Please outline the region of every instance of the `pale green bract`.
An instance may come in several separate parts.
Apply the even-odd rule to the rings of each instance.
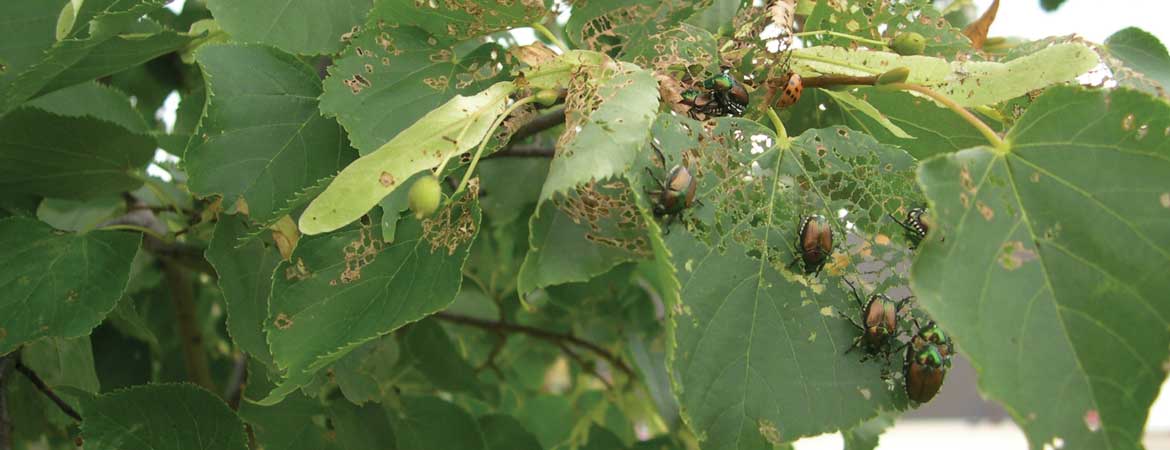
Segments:
[[[945,59],[925,56],[901,56],[894,53],[856,50],[825,46],[793,50],[793,66],[802,74],[826,74],[862,76],[879,74],[895,67],[908,67],[911,71],[907,82],[924,85],[948,96],[962,106],[988,105],[1012,99],[1037,89],[1072,80],[1090,70],[1098,64],[1099,58],[1093,50],[1083,44],[1067,43],[1055,45],[1025,56],[1004,63],[982,61],[950,62]]]
[[[312,201],[299,220],[299,227],[302,233],[312,235],[332,231],[356,220],[415,173],[440,165],[444,160],[472,149],[489,136],[491,124],[504,112],[509,96],[516,88],[511,82],[501,82],[473,96],[456,96],[440,107],[434,110],[373,152],[358,159],[342,170],[322,194]]]

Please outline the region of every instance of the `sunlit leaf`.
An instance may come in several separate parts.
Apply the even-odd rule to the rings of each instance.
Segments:
[[[1051,88],[1033,104],[1008,135],[1004,152],[980,147],[925,161],[918,174],[939,223],[915,260],[912,287],[919,300],[954,338],[979,373],[982,394],[1003,403],[1037,448],[1058,441],[1068,448],[1138,448],[1147,411],[1166,375],[1170,333],[1167,326],[1170,309],[1165,293],[1170,291],[1170,227],[1166,226],[1170,211],[1170,143],[1170,105],[1129,90],[1108,91],[1063,87]]]
[[[929,0],[913,0],[904,2],[856,4],[852,3],[819,2],[805,22],[804,30],[826,30],[886,42],[894,35],[905,32],[915,32],[923,35],[926,41],[925,55],[953,58],[964,52],[970,51],[971,43],[961,31],[947,22]],[[809,37],[809,41],[815,45],[831,45],[841,47],[853,47],[859,45],[873,47],[867,43],[857,43],[846,37],[827,35]]]
[[[87,116],[115,123],[135,133],[145,134],[150,131],[144,119],[135,109],[130,98],[125,94],[114,88],[96,83],[84,83],[53,92],[30,101],[28,105],[59,115],[73,117]]]
[[[541,22],[547,12],[544,0],[516,0],[504,2],[469,2],[402,0],[384,0],[377,3],[374,15],[385,20],[390,27],[406,25],[419,27],[429,33],[433,39],[446,43],[453,43],[536,22]]]

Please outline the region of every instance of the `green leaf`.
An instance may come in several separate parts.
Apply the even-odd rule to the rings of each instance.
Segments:
[[[541,21],[548,14],[543,0],[523,0],[503,2],[462,3],[441,1],[427,2],[412,0],[386,0],[378,2],[373,16],[383,18],[391,28],[403,25],[416,26],[430,34],[432,38],[444,43],[453,43]]]
[[[22,108],[0,118],[0,190],[5,197],[21,193],[68,199],[89,198],[133,190],[142,185],[141,176],[137,174],[151,159],[156,149],[154,140],[148,136],[135,134],[115,124],[90,117],[64,117],[32,108]]]
[[[117,448],[123,450],[246,450],[243,422],[219,398],[204,389],[188,384],[155,384],[135,387],[83,400],[83,417],[81,433],[87,447],[98,448]]]
[[[59,115],[71,117],[91,117],[115,123],[137,134],[148,134],[150,130],[141,115],[134,108],[129,97],[119,90],[96,83],[84,83],[52,92],[29,102],[28,105]]]
[[[719,58],[716,38],[708,31],[698,27],[681,23],[678,27],[650,35],[645,38],[630,42],[623,50],[621,58],[634,63],[641,67],[654,69],[663,72],[673,69],[688,68],[692,65],[697,64],[712,72],[718,72]],[[735,0],[734,3],[737,8],[740,0]]]
[[[511,83],[501,82],[471,97],[457,96],[431,112],[373,152],[361,157],[342,170],[322,194],[312,201],[299,220],[299,228],[303,233],[311,235],[335,230],[358,219],[410,177],[419,172],[437,166],[447,159],[469,150],[489,136],[491,125],[503,111],[509,96],[515,89]]]
[[[811,130],[792,140],[777,142],[771,131],[755,123],[738,119],[720,119],[714,129],[690,120],[664,115],[654,129],[667,158],[666,167],[679,163],[683,151],[699,181],[698,197],[704,204],[692,206],[665,240],[681,286],[681,302],[666,297],[674,341],[668,363],[684,420],[709,449],[762,449],[801,437],[849,427],[882,411],[904,408],[906,399],[901,389],[882,380],[882,371],[897,372],[897,362],[860,362],[858,354],[845,355],[858,332],[836,313],[856,314],[856,307],[840,279],[844,273],[860,271],[884,286],[900,282],[893,265],[908,254],[904,246],[859,233],[901,233],[884,215],[918,203],[912,180],[913,158],[896,148],[880,145],[868,136],[844,128]],[[799,221],[811,213],[830,218],[838,246],[824,271],[816,278],[792,272]],[[655,156],[642,162],[653,171],[663,171]],[[669,274],[656,276],[660,288],[671,289]],[[643,179],[638,184],[649,187],[651,182]]]
[[[325,409],[318,400],[309,398],[300,393],[295,393],[276,406],[261,406],[248,402],[243,402],[239,414],[250,426],[255,435],[256,443],[262,448],[272,450],[322,450],[335,448],[331,430],[317,424],[314,417],[325,418]]]
[[[1170,84],[1170,54],[1162,43],[1154,35],[1135,27],[1129,27],[1111,35],[1105,42],[1105,46],[1111,55],[1119,59],[1124,63],[1124,67],[1114,68],[1113,75],[1120,85],[1139,88],[1163,97],[1167,96],[1165,90]]]
[[[885,90],[878,88],[863,88],[858,90],[856,95],[877,109],[887,119],[911,135],[914,139],[899,138],[871,117],[848,103],[830,101],[828,91],[820,89],[805,90],[800,103],[781,114],[786,127],[793,132],[836,125],[843,125],[870,135],[882,143],[899,146],[919,160],[937,154],[957,151],[986,143],[986,138],[968,122],[952,111],[926,99],[903,92]]]
[[[7,294],[0,298],[0,316],[5,318],[0,327],[0,354],[6,353],[26,342],[48,336],[73,337],[86,335],[114,308],[126,285],[129,275],[130,264],[138,248],[140,235],[130,233],[97,231],[80,235],[56,231],[43,223],[30,219],[14,217],[0,220],[0,247],[6,250],[0,257],[0,288]]]
[[[592,183],[580,188],[571,193],[543,203],[530,219],[529,248],[517,278],[517,289],[525,295],[539,288],[570,282],[583,282],[608,271],[619,264],[648,256],[650,252],[644,236],[643,221],[637,216],[627,185],[619,180],[600,184]]]
[[[922,84],[948,96],[962,106],[976,106],[992,104],[1024,95],[1031,91],[1071,80],[1089,71],[1099,63],[1098,55],[1087,46],[1077,43],[1064,43],[1050,46],[1031,54],[1005,62],[973,61],[949,62],[944,59],[925,56],[901,56],[893,53],[863,50],[852,50],[836,47],[814,47],[793,50],[793,64],[802,75],[809,73],[865,76],[879,74],[893,67],[906,67],[911,70],[907,83]]]
[[[382,405],[373,403],[362,406],[358,406],[342,401],[331,402],[330,409],[331,421],[336,431],[337,447],[347,450],[396,450],[396,437],[386,411]]]
[[[332,367],[334,377],[341,392],[350,401],[359,405],[368,402],[379,402],[388,394],[393,392],[395,376],[399,369],[395,368],[399,359],[399,344],[393,335],[387,335],[366,343],[338,360]]]
[[[277,250],[260,239],[239,240],[252,232],[245,217],[238,215],[233,216],[221,215],[205,254],[218,276],[218,284],[223,293],[227,314],[227,330],[233,341],[245,352],[268,365],[273,364],[264,332],[264,324],[268,316],[268,303],[274,271],[282,258]]]
[[[414,367],[436,388],[445,391],[463,393],[479,398],[485,397],[473,368],[461,355],[441,325],[433,320],[425,320],[412,325],[404,338],[405,354],[412,362]]]
[[[882,414],[847,430],[842,431],[842,436],[845,443],[845,450],[873,450],[878,446],[881,436],[886,430],[894,425],[895,419],[893,415],[889,414]]]
[[[95,367],[94,356],[89,335],[71,339],[52,337],[30,342],[21,349],[20,354],[22,363],[38,375],[47,386],[52,389],[70,405],[77,405],[82,393],[97,393],[101,387]],[[59,411],[57,405],[52,405],[52,409],[46,412],[49,420],[56,425],[63,426],[74,424],[74,419]]]
[[[261,0],[208,0],[207,5],[220,25],[231,35],[233,40],[241,42],[254,42],[271,45],[293,54],[327,54],[339,51],[346,41],[346,36],[362,22],[372,5],[372,0],[287,0],[277,3]]]
[[[1140,446],[1146,414],[1166,374],[1162,363],[1168,359],[1170,303],[1164,302],[1170,283],[1164,269],[1170,259],[1170,228],[1165,225],[1170,206],[1170,137],[1170,105],[1135,91],[1052,87],[1035,102],[1006,137],[1006,153],[979,147],[923,162],[918,178],[930,200],[939,228],[921,248],[912,269],[912,287],[919,301],[954,338],[979,373],[982,394],[1003,403],[1025,432],[1034,448],[1059,439],[1069,448],[1132,448]]]
[[[623,442],[611,431],[597,424],[593,424],[589,431],[588,441],[585,445],[581,446],[581,450],[618,450],[626,448]]]
[[[656,0],[594,0],[574,7],[569,20],[565,25],[565,33],[571,43],[578,47],[612,55],[621,53],[626,45],[644,39],[648,36],[670,28],[710,5],[712,0],[691,1],[675,0],[660,1]]]
[[[394,244],[383,244],[378,227],[366,224],[330,234],[302,238],[290,261],[281,263],[276,272],[269,307],[269,317],[265,326],[269,344],[278,367],[285,371],[286,380],[261,403],[272,404],[292,390],[308,382],[316,371],[339,359],[362,344],[448,306],[453,300],[462,282],[461,270],[480,223],[480,213],[473,189],[421,223],[412,219],[402,219]]]
[[[54,29],[61,7],[60,2],[38,1],[7,1],[0,4],[0,17],[4,17],[5,38],[0,43],[0,65],[4,65],[4,70],[0,70],[0,86],[9,86],[13,78],[25,69],[39,61],[44,51],[55,43]]]
[[[637,153],[645,144],[658,107],[658,95],[657,82],[651,73],[626,63],[615,73],[607,73],[577,89],[570,88],[566,109],[566,130],[557,142],[557,153],[551,162],[540,200],[545,201],[593,180],[603,180],[624,172],[629,169]]]
[[[112,326],[125,336],[132,337],[147,344],[154,353],[159,353],[159,342],[157,337],[146,322],[144,317],[138,312],[135,300],[129,296],[123,296],[107,318]]]
[[[961,31],[946,21],[930,0],[914,0],[887,5],[850,4],[819,1],[804,23],[803,31],[828,30],[885,42],[895,33],[917,32],[927,40],[924,54],[952,59],[971,50],[971,42]],[[809,36],[807,41],[816,46],[834,46],[852,48],[859,44],[850,39],[828,35]]]
[[[58,230],[84,232],[88,231],[109,219],[124,208],[126,202],[117,196],[111,195],[85,200],[68,200],[45,198],[37,208],[37,218]]]
[[[55,90],[119,72],[185,46],[191,40],[190,36],[165,29],[147,20],[140,22],[142,16],[163,6],[165,2],[158,0],[134,0],[130,1],[90,1],[78,12],[73,31],[64,39],[54,42],[41,53],[46,37],[53,39],[55,32],[55,19],[61,5],[54,6],[53,21],[44,20],[43,11],[22,10],[17,13],[31,19],[24,30],[30,37],[21,39],[20,43],[31,45],[29,49],[8,49],[13,55],[0,54],[0,57],[14,57],[13,64],[24,66],[20,72],[9,70],[3,78],[7,88],[0,92],[0,113],[12,110],[29,98]]]
[[[391,416],[397,439],[397,450],[426,450],[437,449],[460,450],[488,450],[478,424],[469,414],[458,406],[435,397],[404,396],[401,400],[403,409],[399,414]]]
[[[513,417],[501,414],[490,414],[479,417],[478,422],[479,426],[482,431],[487,450],[543,450],[541,446],[534,436],[524,429],[520,423]]]
[[[341,129],[334,121],[321,117],[317,108],[317,96],[321,94],[320,82],[312,68],[293,57],[270,48],[254,45],[209,45],[201,48],[195,56],[205,75],[209,96],[206,110],[195,139],[189,145],[185,159],[190,177],[189,184],[192,192],[202,196],[222,194],[230,205],[238,197],[245,197],[252,219],[264,223],[276,218],[275,213],[282,208],[300,191],[333,174],[354,157]]]
[[[914,139],[914,137],[906,133],[904,130],[893,123],[880,111],[867,101],[857,97],[848,92],[840,92],[829,89],[820,91],[842,105],[860,113],[878,124],[895,137],[903,139]]]
[[[336,117],[349,133],[353,145],[365,155],[375,150],[457,95],[470,96],[506,79],[510,63],[505,60],[506,51],[497,44],[484,44],[464,53],[453,48],[439,45],[423,30],[410,26],[386,28],[386,20],[392,20],[394,16],[380,16],[376,13],[371,19],[377,25],[367,25],[329,69],[329,76],[324,83],[324,93],[321,97],[321,112]]]

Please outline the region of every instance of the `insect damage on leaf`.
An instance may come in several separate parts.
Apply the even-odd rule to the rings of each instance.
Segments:
[[[363,268],[374,261],[384,244],[379,232],[375,232],[368,216],[362,219],[358,238],[346,245],[343,249],[343,255],[345,268],[338,278],[330,281],[330,285],[335,286],[339,284],[348,284],[361,278]]]
[[[645,226],[632,198],[627,184],[620,181],[612,181],[602,184],[591,182],[578,188],[571,194],[553,197],[553,204],[576,224],[586,223],[589,229],[585,234],[585,238],[595,243],[625,250],[640,256],[649,256],[652,252],[649,244],[642,230]]]
[[[444,247],[449,255],[454,255],[457,249],[473,239],[477,231],[477,226],[472,209],[472,199],[478,198],[479,192],[479,178],[474,178],[468,181],[466,192],[456,200],[450,201],[429,218],[422,220],[423,232],[423,239],[430,243],[432,253]]]

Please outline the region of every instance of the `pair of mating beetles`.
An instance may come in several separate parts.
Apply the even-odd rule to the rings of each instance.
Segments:
[[[681,93],[682,103],[691,107],[692,117],[697,118],[698,113],[709,117],[734,116],[742,116],[745,112],[750,100],[749,94],[745,87],[732,76],[725,72],[713,76],[703,81],[702,85],[706,92],[694,88],[685,90]],[[798,101],[803,90],[803,79],[794,72],[788,72],[782,80],[781,96],[777,104],[780,108],[785,108],[794,104]]]

